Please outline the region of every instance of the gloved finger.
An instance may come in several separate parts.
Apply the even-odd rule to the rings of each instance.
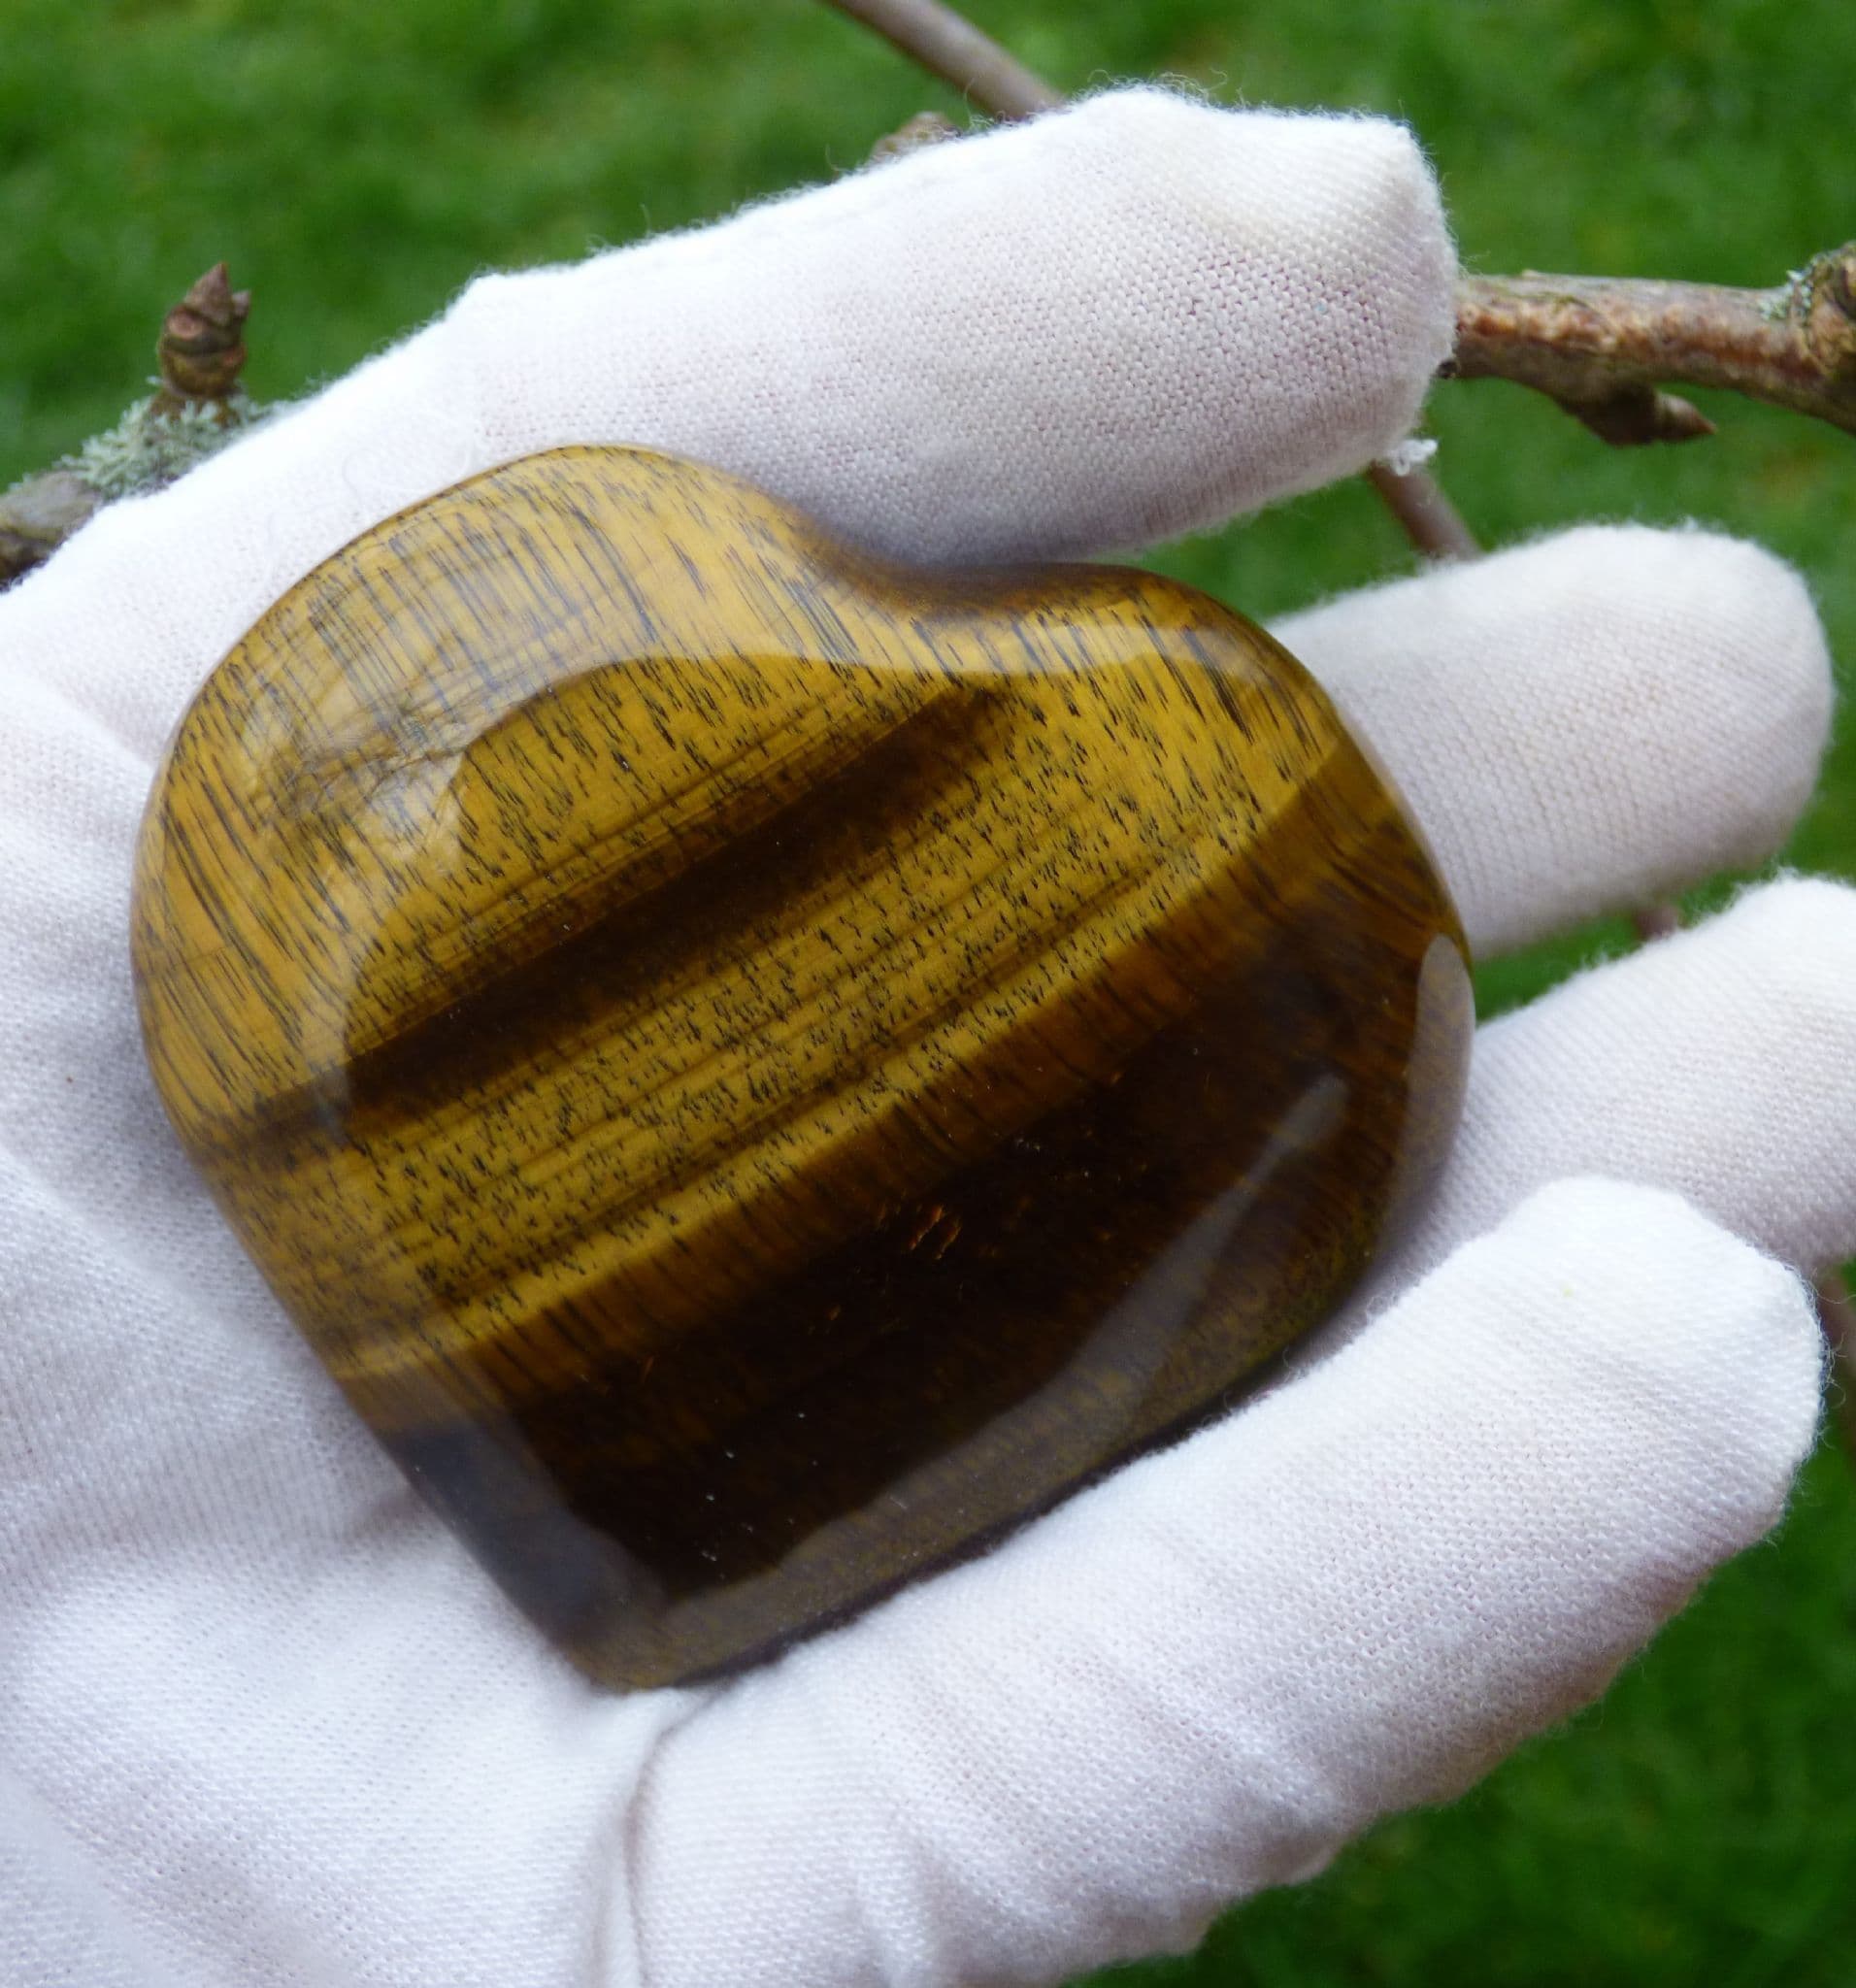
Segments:
[[[1810,1271],[1856,1251],[1856,889],[1817,879],[1791,878],[1747,892],[1721,916],[1585,974],[1477,1034],[1463,1119],[1437,1191],[1405,1243],[1385,1259],[1351,1314],[1369,1316],[1381,1292],[1399,1290],[1542,1183],[1574,1172],[1599,1171],[1670,1188],[1783,1261]]]
[[[824,1988],[852,1983],[1054,1982],[1087,1967],[1190,1943],[1232,1898],[1309,1875],[1380,1812],[1457,1792],[1521,1739],[1591,1697],[1713,1565],[1770,1528],[1814,1426],[1820,1355],[1808,1296],[1793,1276],[1666,1193],[1591,1178],[1546,1189],[1446,1262],[1356,1342],[1315,1373],[1086,1493],[983,1560],[922,1587],[722,1693],[662,1740],[628,1824],[636,1920],[648,1988]]]
[[[1105,95],[1048,118],[932,149],[721,224],[558,269],[480,280],[442,320],[156,497],[114,508],[0,604],[0,648],[46,670],[129,746],[151,757],[200,678],[273,598],[369,522],[491,463],[563,443],[622,442],[659,447],[733,469],[868,546],[921,561],[999,560],[1132,545],[1230,514],[1358,468],[1403,436],[1451,341],[1453,257],[1434,181],[1409,132],[1381,120],[1223,111],[1148,88]]]
[[[1455,262],[1434,179],[1409,130],[1381,119],[1225,111],[1149,87],[1098,96],[1055,116],[923,151],[783,208],[761,209],[716,230],[548,278],[500,277],[478,284],[457,312],[459,339],[495,353],[528,341],[566,363],[522,365],[508,394],[481,385],[492,437],[510,453],[577,438],[646,439],[735,468],[881,551],[936,563],[1046,557],[1141,545],[1307,490],[1361,468],[1404,438],[1453,338]]]
[[[1824,636],[1803,581],[1764,549],[1711,533],[1590,525],[1484,559],[1354,593],[1280,623],[1276,632],[1323,682],[1356,732],[1371,743],[1427,833],[1478,956],[1530,942],[1602,912],[1634,908],[1727,868],[1755,865],[1778,849],[1809,796],[1829,732],[1833,682]]]

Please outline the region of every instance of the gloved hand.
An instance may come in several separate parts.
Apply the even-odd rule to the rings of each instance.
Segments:
[[[822,1988],[1049,1980],[1113,1958],[1187,1944],[1229,1900],[1310,1873],[1382,1811],[1459,1791],[1518,1740],[1592,1696],[1716,1563],[1770,1528],[1814,1428],[1821,1358],[1807,1292],[1791,1270],[1856,1250],[1856,893],[1799,879],[1756,889],[1707,926],[1595,971],[1479,1035],[1461,1138],[1428,1216],[1283,1381],[1243,1410],[1104,1482],[995,1550],[730,1683],[627,1697],[601,1695],[538,1640],[377,1449],[268,1295],[179,1154],[142,1067],[126,958],[131,840],[162,740],[215,660],[276,595],[369,521],[499,459],[571,441],[643,442],[725,465],[881,550],[929,561],[1072,554],[1175,533],[1357,469],[1404,437],[1450,337],[1451,252],[1433,182],[1409,137],[1384,122],[1234,114],[1135,91],[906,159],[723,224],[568,268],[476,282],[445,318],[157,497],[117,506],[0,604],[0,1978],[11,1988]],[[1765,552],[1707,533],[1593,527],[1320,608],[1281,627],[1405,788],[1484,955],[1773,850],[1806,796],[1826,732],[1827,658],[1805,588]]]

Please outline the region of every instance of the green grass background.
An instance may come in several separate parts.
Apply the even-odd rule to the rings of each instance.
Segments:
[[[0,0],[0,484],[102,428],[140,386],[159,314],[199,270],[221,256],[255,293],[249,383],[266,398],[297,395],[434,313],[478,269],[571,257],[853,166],[877,137],[924,105],[959,109],[879,43],[804,0]],[[1543,1982],[1856,1985],[1856,1493],[1845,1458],[1830,1445],[1812,1461],[1781,1535],[1727,1571],[1592,1712],[1529,1747],[1458,1806],[1387,1822],[1314,1883],[1231,1914],[1197,1957],[1103,1977],[1132,1985]],[[1328,0],[1321,8],[1230,0],[974,0],[973,15],[1065,86],[1173,73],[1232,100],[1366,108],[1410,118],[1439,165],[1470,266],[1658,274],[1763,284],[1856,230],[1856,10],[1841,0]],[[1520,389],[1480,382],[1435,395],[1441,472],[1489,543],[1587,516],[1708,520],[1767,540],[1807,572],[1841,655],[1856,656],[1856,440],[1731,399],[1705,397],[1722,437],[1679,450],[1614,452]],[[1403,565],[1408,555],[1372,495],[1357,481],[1162,555],[1161,563],[1261,615]],[[1847,723],[1791,859],[1856,877],[1856,742]],[[1508,1005],[1626,939],[1609,926],[1482,973],[1484,1008]]]

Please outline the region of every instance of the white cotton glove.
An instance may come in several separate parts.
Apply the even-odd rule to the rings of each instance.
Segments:
[[[1234,1415],[1113,1476],[995,1550],[732,1682],[678,1692],[603,1696],[546,1646],[397,1475],[282,1316],[178,1152],[142,1066],[125,952],[131,841],[162,739],[216,657],[280,591],[369,521],[501,458],[569,441],[647,443],[727,465],[871,546],[930,560],[1074,553],[1176,531],[1356,469],[1403,437],[1450,337],[1451,253],[1433,182],[1409,136],[1386,123],[1230,113],[1137,91],[917,155],[702,233],[472,288],[445,319],[160,496],[110,510],[0,610],[0,1979],[7,1988],[833,1988],[1031,1982],[1192,1939],[1232,1898],[1310,1872],[1383,1810],[1458,1791],[1516,1741],[1589,1698],[1715,1565],[1772,1526],[1815,1425],[1820,1352],[1799,1266],[1856,1250],[1856,895],[1822,882],[1773,883],[1706,927],[1592,973],[1478,1037],[1463,1131],[1430,1213],[1284,1380]],[[1804,587],[1763,552],[1706,534],[1590,529],[1327,606],[1282,628],[1406,788],[1483,952],[1773,851],[1810,786],[1827,725],[1827,659]]]

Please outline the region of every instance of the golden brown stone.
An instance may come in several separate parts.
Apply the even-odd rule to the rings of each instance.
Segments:
[[[249,1250],[363,1416],[516,1599],[598,1677],[656,1683],[741,1662],[982,1544],[1124,1459],[1211,1415],[1342,1294],[1442,1153],[1459,1100],[1471,1007],[1456,917],[1409,824],[1309,679],[1266,636],[1202,595],[1141,572],[1101,567],[929,577],[865,559],[731,477],[659,455],[616,448],[557,450],[483,475],[366,533],[274,606],[208,680],[159,773],[139,850],[134,946],[149,1058],[175,1126]]]

